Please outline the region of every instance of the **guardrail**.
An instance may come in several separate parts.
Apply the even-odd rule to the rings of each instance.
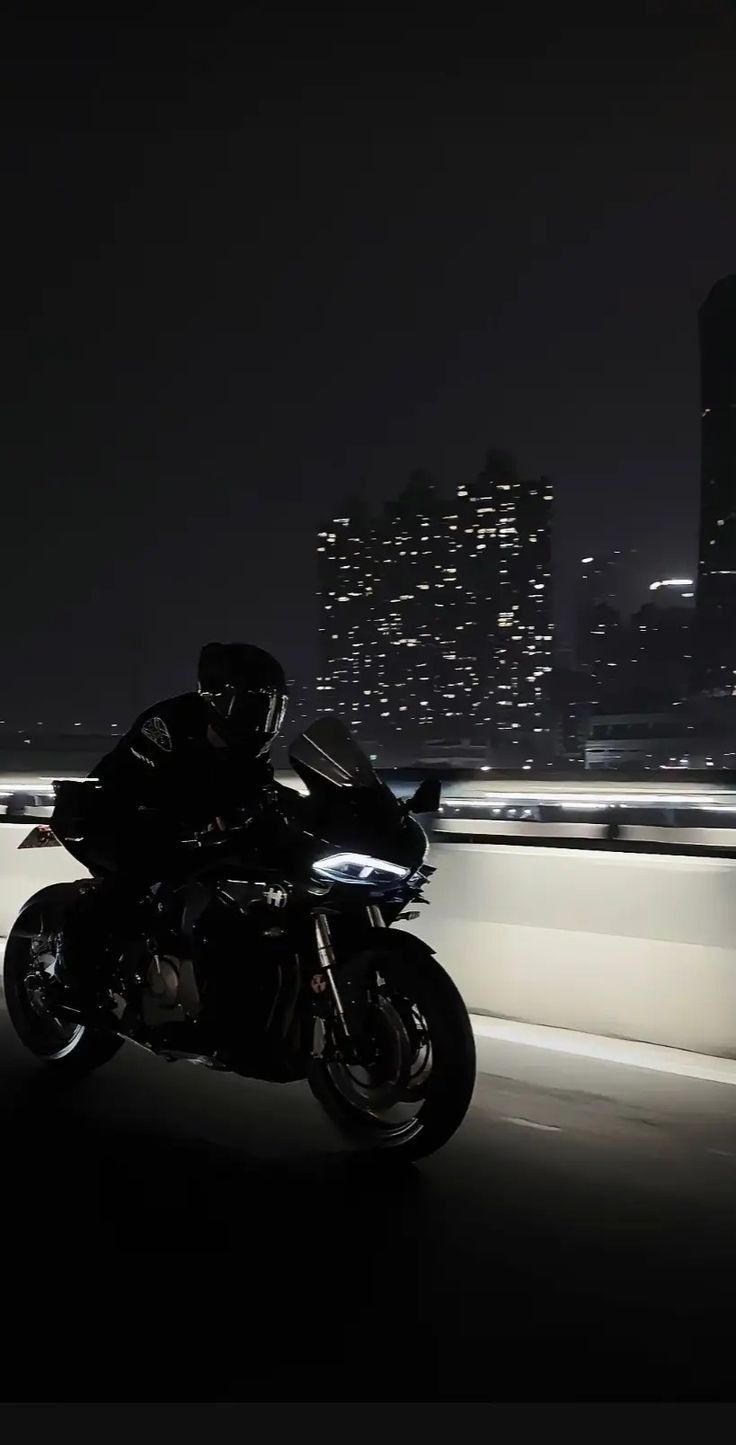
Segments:
[[[617,851],[642,850],[703,854],[736,851],[736,789],[728,785],[707,787],[696,784],[674,789],[670,786],[590,783],[563,788],[550,786],[467,785],[449,781],[444,788],[441,812],[433,821],[434,836],[490,845],[494,840],[551,846],[598,848]]]
[[[730,853],[736,851],[736,785],[713,780],[688,782],[585,780],[562,784],[554,781],[493,779],[476,775],[443,774],[443,800],[439,813],[426,821],[435,840],[493,845],[499,841],[510,844],[617,850],[646,850],[698,854]],[[28,823],[50,817],[53,805],[53,781],[50,777],[0,776],[0,818],[9,823]],[[400,797],[412,793],[416,780],[394,769],[383,776]],[[278,774],[280,782],[304,789],[292,773]]]

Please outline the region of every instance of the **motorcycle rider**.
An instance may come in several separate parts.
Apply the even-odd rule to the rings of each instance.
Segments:
[[[198,689],[148,707],[84,783],[61,782],[51,823],[52,831],[99,881],[84,893],[67,915],[57,978],[82,1003],[94,1000],[110,939],[124,936],[131,909],[150,899],[150,884],[175,878],[183,840],[236,813],[243,819],[265,804],[274,788],[270,748],[283,723],[287,700],[286,678],[280,663],[269,653],[248,643],[205,644],[199,658]]]

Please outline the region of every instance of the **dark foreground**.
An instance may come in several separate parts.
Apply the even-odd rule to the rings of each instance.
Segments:
[[[438,1157],[396,1178],[345,1156],[305,1090],[244,1083],[125,1051],[105,1070],[61,1095],[15,1042],[0,1010],[0,1145],[2,1149],[2,1396],[18,1400],[417,1400],[734,1399],[736,1273],[736,1089],[502,1045],[483,1045],[483,1062],[499,1076],[482,1076],[464,1132]]]

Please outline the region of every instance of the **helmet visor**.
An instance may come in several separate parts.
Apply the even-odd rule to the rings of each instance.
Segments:
[[[287,702],[285,690],[275,687],[247,688],[232,684],[216,690],[201,689],[200,694],[214,715],[212,720],[214,728],[230,741],[252,741],[259,744],[269,743],[279,732],[283,723]]]

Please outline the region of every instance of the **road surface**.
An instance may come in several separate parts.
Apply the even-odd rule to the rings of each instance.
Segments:
[[[735,1398],[733,1318],[736,1289],[736,1087],[490,1039],[479,1041],[483,1069],[467,1124],[441,1155],[397,1177],[346,1155],[304,1087],[251,1084],[125,1049],[106,1069],[61,1094],[17,1043],[0,1009],[0,1141],[3,1162],[2,1395],[13,1400],[705,1400]]]

